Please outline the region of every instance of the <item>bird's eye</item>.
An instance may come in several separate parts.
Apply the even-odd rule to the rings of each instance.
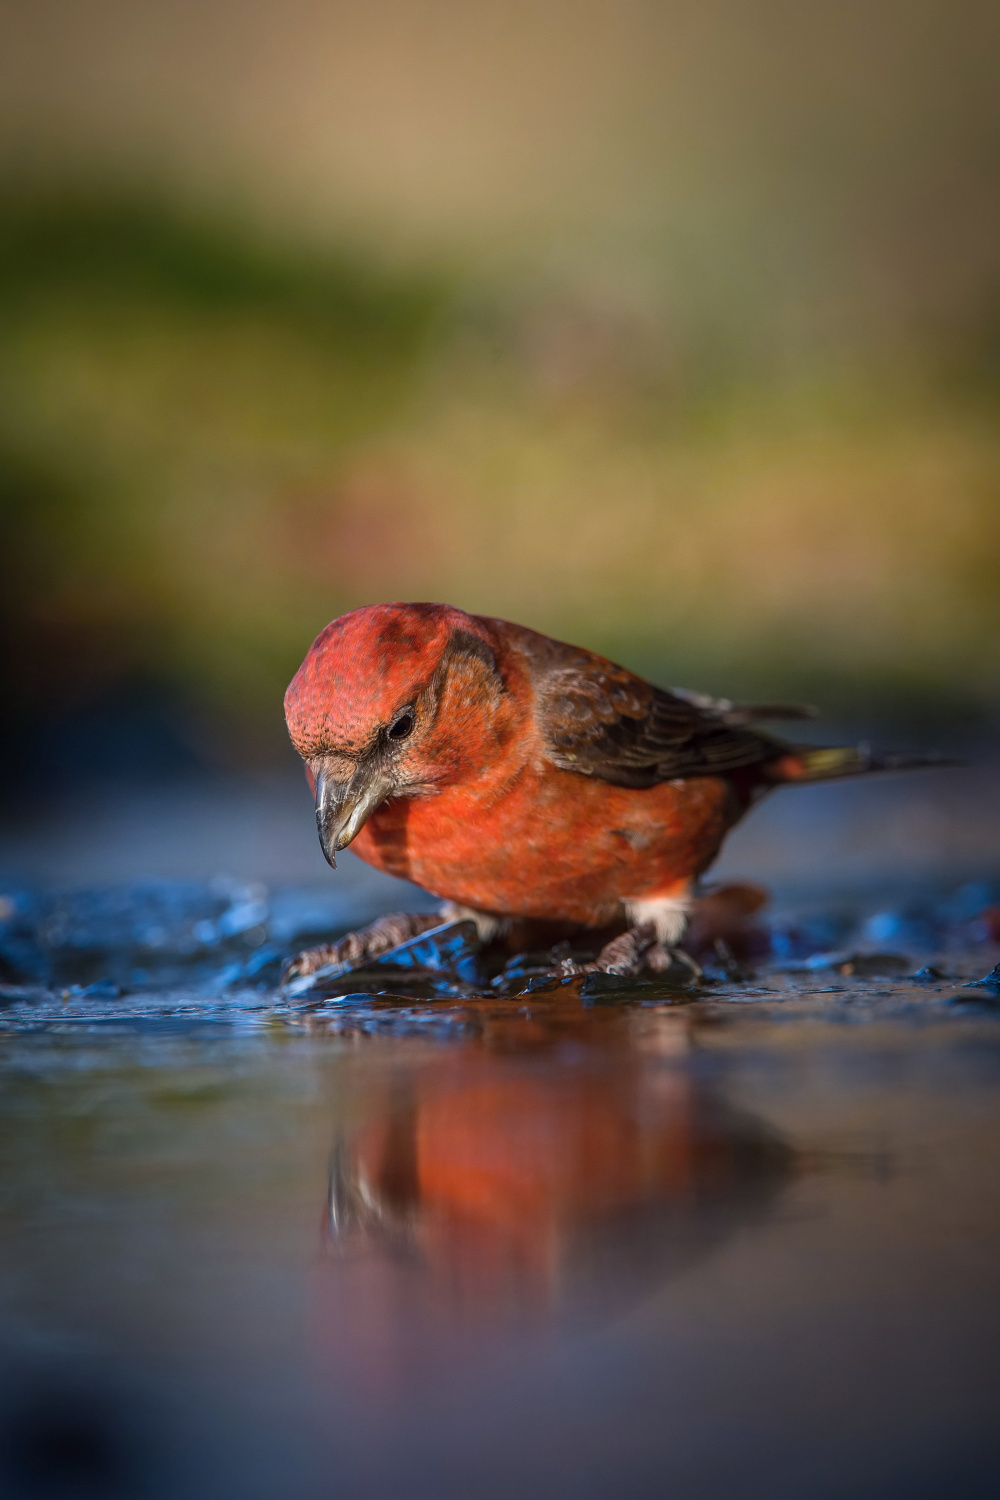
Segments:
[[[407,712],[400,715],[391,725],[388,730],[389,736],[394,739],[402,739],[410,735],[414,727],[414,718],[412,714]]]

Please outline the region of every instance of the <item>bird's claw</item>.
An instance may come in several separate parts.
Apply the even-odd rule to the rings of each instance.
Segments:
[[[321,969],[339,969],[345,972],[358,967],[429,929],[441,924],[441,918],[435,914],[394,913],[382,917],[365,928],[350,932],[336,942],[305,950],[288,961],[282,971],[280,983],[282,988],[316,973]]]
[[[702,967],[684,948],[677,945],[668,945],[659,942],[648,950],[645,956],[645,967],[652,973],[665,973],[678,965],[689,970],[692,981],[697,983],[704,978]]]
[[[702,970],[695,960],[682,948],[660,942],[653,923],[646,923],[629,929],[606,944],[594,961],[582,965],[566,961],[560,966],[563,973],[569,975],[584,975],[590,973],[605,973],[623,977],[633,977],[645,973],[663,974],[678,963],[689,969],[694,981],[702,979]]]

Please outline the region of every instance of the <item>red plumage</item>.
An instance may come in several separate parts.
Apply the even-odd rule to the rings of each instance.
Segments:
[[[435,604],[387,604],[358,609],[332,622],[317,638],[287,691],[285,704],[289,733],[317,788],[320,834],[329,856],[347,843],[367,862],[476,912],[598,927],[637,917],[630,903],[680,899],[716,856],[725,835],[766,787],[811,775],[806,753],[750,727],[756,711],[657,688],[594,653],[555,641],[524,627]]]

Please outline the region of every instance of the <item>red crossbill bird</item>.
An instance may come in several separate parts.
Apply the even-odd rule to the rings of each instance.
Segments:
[[[726,834],[761,796],[777,786],[930,762],[930,758],[875,756],[866,748],[818,748],[792,744],[756,727],[759,719],[805,717],[812,711],[785,705],[739,705],[680,690],[664,691],[599,655],[509,622],[430,603],[391,603],[359,608],[333,621],[317,637],[285,695],[287,727],[314,789],[320,842],[330,865],[348,844],[365,861],[443,898],[446,918],[473,917],[482,937],[524,945],[532,923],[563,935],[586,930],[605,942],[596,965],[612,972],[665,968],[684,931],[696,881],[715,859]],[[383,951],[441,919],[400,915],[295,960],[286,974],[303,976],[330,962],[350,965]]]

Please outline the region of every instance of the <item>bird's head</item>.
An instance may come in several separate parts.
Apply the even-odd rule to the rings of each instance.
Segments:
[[[476,774],[501,750],[512,715],[495,651],[490,622],[441,604],[382,604],[357,609],[333,621],[318,635],[284,696],[286,720],[292,742],[305,763],[315,793],[319,838],[328,862],[334,866],[336,852],[351,843],[372,813],[390,797],[433,793],[443,785]]]

